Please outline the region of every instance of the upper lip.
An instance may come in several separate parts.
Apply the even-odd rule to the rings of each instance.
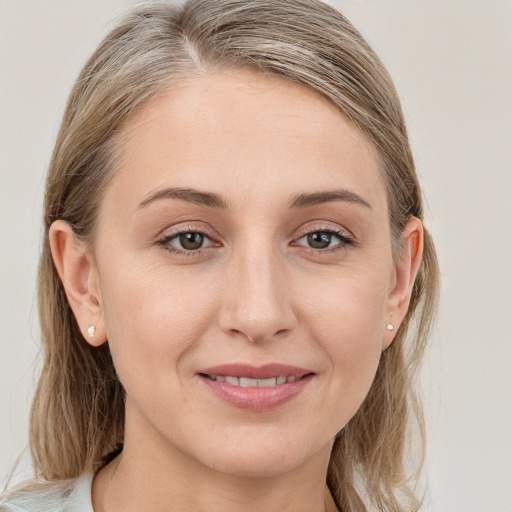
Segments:
[[[233,364],[225,364],[213,367],[206,368],[197,373],[205,375],[221,376],[244,377],[255,379],[266,379],[281,376],[293,376],[297,379],[314,372],[308,369],[298,367],[279,363],[272,363],[261,366],[257,366],[241,363],[235,363]]]

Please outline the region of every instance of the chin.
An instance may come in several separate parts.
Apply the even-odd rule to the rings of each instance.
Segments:
[[[232,477],[245,478],[271,478],[283,475],[292,472],[301,466],[305,461],[296,456],[290,457],[290,453],[285,456],[267,453],[263,456],[259,456],[257,460],[252,459],[248,456],[241,454],[235,457],[221,457],[213,462],[211,468],[218,472]]]
[[[203,464],[225,475],[249,478],[270,478],[292,472],[318,457],[328,460],[332,446],[332,438],[321,446],[316,438],[314,445],[302,437],[284,436],[282,432],[278,437],[255,436],[251,439],[245,435],[239,436],[226,436],[226,443],[220,443],[201,453],[209,453],[207,460],[203,460]]]

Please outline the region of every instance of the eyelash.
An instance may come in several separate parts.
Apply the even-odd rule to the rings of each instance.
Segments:
[[[329,254],[344,250],[351,246],[355,246],[356,244],[355,240],[343,230],[330,227],[322,227],[304,233],[296,240],[301,240],[309,235],[317,233],[324,233],[337,238],[339,243],[333,247],[321,249],[317,249],[306,246],[300,246],[307,252],[313,255],[322,255]]]
[[[212,234],[211,234],[206,231],[195,228],[191,226],[185,226],[180,228],[174,232],[165,236],[156,242],[164,249],[174,254],[187,257],[192,257],[197,256],[203,253],[208,247],[204,248],[204,247],[197,250],[181,250],[173,247],[169,245],[169,242],[176,238],[181,234],[186,233],[196,233],[202,235],[206,238],[211,239],[213,238]]]
[[[185,226],[172,233],[165,236],[157,241],[157,244],[165,250],[177,255],[188,257],[198,256],[211,247],[205,247],[195,250],[186,250],[178,249],[169,245],[170,242],[175,239],[181,234],[186,233],[197,233],[211,240],[213,237],[210,233],[190,226]],[[311,247],[301,246],[308,253],[315,255],[330,253],[346,249],[349,246],[355,246],[356,242],[344,231],[335,229],[331,227],[316,229],[304,233],[296,240],[300,240],[310,235],[316,233],[325,233],[329,235],[337,237],[339,241],[338,245],[330,248],[320,249],[315,249]]]

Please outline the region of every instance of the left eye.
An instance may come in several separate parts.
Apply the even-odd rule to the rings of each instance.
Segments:
[[[326,249],[336,247],[344,244],[345,243],[350,243],[350,240],[344,235],[334,231],[325,231],[317,231],[309,233],[303,236],[297,241],[297,245],[305,245],[313,249]],[[303,243],[298,243],[298,242],[303,241]]]

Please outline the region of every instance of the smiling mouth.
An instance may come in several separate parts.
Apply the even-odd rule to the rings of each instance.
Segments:
[[[237,408],[259,412],[273,409],[286,403],[302,393],[315,378],[316,373],[308,369],[283,364],[273,363],[260,366],[255,366],[248,364],[237,363],[222,365],[203,369],[197,375],[211,392],[223,401]]]
[[[200,374],[203,376],[218,382],[225,382],[230,385],[247,388],[258,387],[274,387],[288,383],[292,383],[297,380],[297,376],[291,376],[281,375],[277,377],[265,378],[258,379],[247,377],[225,376],[205,374]]]

